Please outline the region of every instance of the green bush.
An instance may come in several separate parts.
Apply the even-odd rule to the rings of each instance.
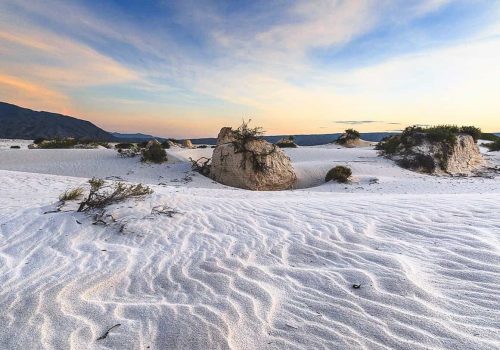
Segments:
[[[500,137],[494,134],[490,133],[482,133],[480,137],[481,140],[494,141],[500,140]]]
[[[33,143],[38,145],[39,144],[43,142],[44,140],[45,142],[45,138],[41,137],[37,138],[33,141]]]
[[[285,142],[287,141],[283,142],[277,142],[276,145],[277,146],[281,148],[297,148],[298,146],[293,141],[289,142]]]
[[[500,151],[500,138],[495,141],[490,143],[485,144],[485,145],[489,150],[490,152],[495,151]]]
[[[328,171],[328,172],[325,178],[325,182],[328,182],[333,180],[340,183],[345,183],[349,182],[352,173],[351,169],[345,166],[335,166],[335,167]]]
[[[401,159],[397,161],[398,165],[406,169],[419,170],[428,173],[433,173],[436,167],[435,161],[432,157],[428,155],[416,154],[414,157]]]
[[[133,147],[135,145],[131,143],[119,143],[115,145],[115,149],[129,149]]]
[[[351,128],[350,129],[346,129],[344,133],[335,141],[338,144],[343,145],[343,144],[347,143],[347,141],[359,139],[361,135],[360,134],[358,131]]]
[[[475,142],[477,142],[480,138],[482,134],[482,133],[481,129],[473,126],[463,126],[460,128],[460,132],[472,136]]]
[[[156,142],[154,142],[148,147],[142,151],[142,161],[157,163],[162,163],[166,161],[167,161],[167,155],[165,151],[165,150],[160,143]]]
[[[393,136],[386,137],[379,142],[375,147],[375,149],[380,151],[384,155],[391,155],[396,154],[398,150],[401,143],[401,136],[397,135]]]
[[[55,139],[53,140],[46,140],[38,144],[39,148],[44,149],[69,149],[74,148],[74,146],[78,144],[78,141],[74,139]]]
[[[161,143],[161,146],[165,149],[170,149],[171,146],[170,145],[169,141],[165,141]]]

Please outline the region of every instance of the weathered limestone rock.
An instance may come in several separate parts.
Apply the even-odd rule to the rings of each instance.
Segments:
[[[183,140],[183,143],[182,144],[184,148],[191,148],[191,149],[195,147],[193,145],[191,141],[192,140],[186,139],[188,140]]]
[[[216,145],[232,142],[236,140],[235,136],[235,132],[233,131],[231,127],[223,127],[220,131],[218,135]]]
[[[235,139],[231,128],[223,128],[219,134],[218,143],[213,153],[210,172],[210,176],[216,181],[229,186],[252,190],[283,190],[292,188],[296,181],[296,176],[289,158],[285,155],[283,151],[276,146],[264,140],[258,139],[253,139],[248,141],[243,145],[239,144]]]
[[[472,136],[465,134],[458,134],[455,144],[451,145],[444,142],[432,142],[428,140],[424,140],[419,144],[409,148],[392,157],[395,160],[402,165],[417,170],[422,170],[431,173],[437,174],[460,175],[469,175],[475,170],[486,164],[485,161],[481,155],[479,149]]]

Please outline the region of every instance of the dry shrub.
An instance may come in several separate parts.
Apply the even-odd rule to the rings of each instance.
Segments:
[[[325,178],[325,182],[328,182],[333,180],[340,183],[345,183],[349,182],[352,173],[351,169],[345,166],[335,166],[335,167],[328,171],[328,172]]]
[[[147,195],[154,192],[148,187],[141,184],[127,184],[120,182],[108,185],[106,184],[104,180],[94,178],[89,180],[90,188],[89,195],[80,205],[77,212],[83,212],[95,209],[101,209],[107,206],[124,200],[130,198],[135,198]]]

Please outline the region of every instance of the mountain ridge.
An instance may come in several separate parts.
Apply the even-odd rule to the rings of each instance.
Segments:
[[[0,138],[20,139],[51,138],[59,138],[72,137],[87,140],[112,141],[117,141],[116,138],[106,131],[98,127],[89,121],[57,113],[42,111],[36,111],[5,102],[0,102]]]

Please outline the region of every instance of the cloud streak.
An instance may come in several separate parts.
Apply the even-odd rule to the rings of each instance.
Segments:
[[[39,110],[37,94],[46,97],[55,111],[69,108],[102,126],[127,131],[151,132],[161,128],[167,136],[185,136],[185,125],[194,126],[193,136],[212,136],[222,124],[235,124],[248,115],[274,133],[293,133],[313,131],[337,118],[336,124],[357,125],[361,128],[385,129],[390,125],[408,124],[440,119],[458,123],[472,113],[483,127],[500,129],[500,123],[494,124],[494,99],[492,91],[500,90],[497,73],[493,68],[500,58],[497,39],[499,23],[484,21],[484,29],[442,46],[436,45],[430,49],[401,53],[386,51],[382,61],[367,61],[361,66],[345,69],[313,59],[318,47],[325,52],[349,52],[355,56],[364,46],[352,46],[357,39],[378,33],[381,27],[408,31],[405,37],[416,41],[433,36],[426,30],[411,23],[431,21],[456,6],[473,6],[452,0],[400,1],[377,1],[371,0],[274,3],[256,1],[251,3],[202,1],[164,2],[147,2],[133,8],[127,3],[48,0],[42,3],[23,0],[6,0],[0,4],[0,69],[2,96]],[[478,0],[473,13],[493,12],[500,9]],[[351,56],[333,55],[335,59],[350,61]],[[363,52],[367,57],[378,56],[378,52]],[[370,50],[384,50],[384,47],[369,47]]]

